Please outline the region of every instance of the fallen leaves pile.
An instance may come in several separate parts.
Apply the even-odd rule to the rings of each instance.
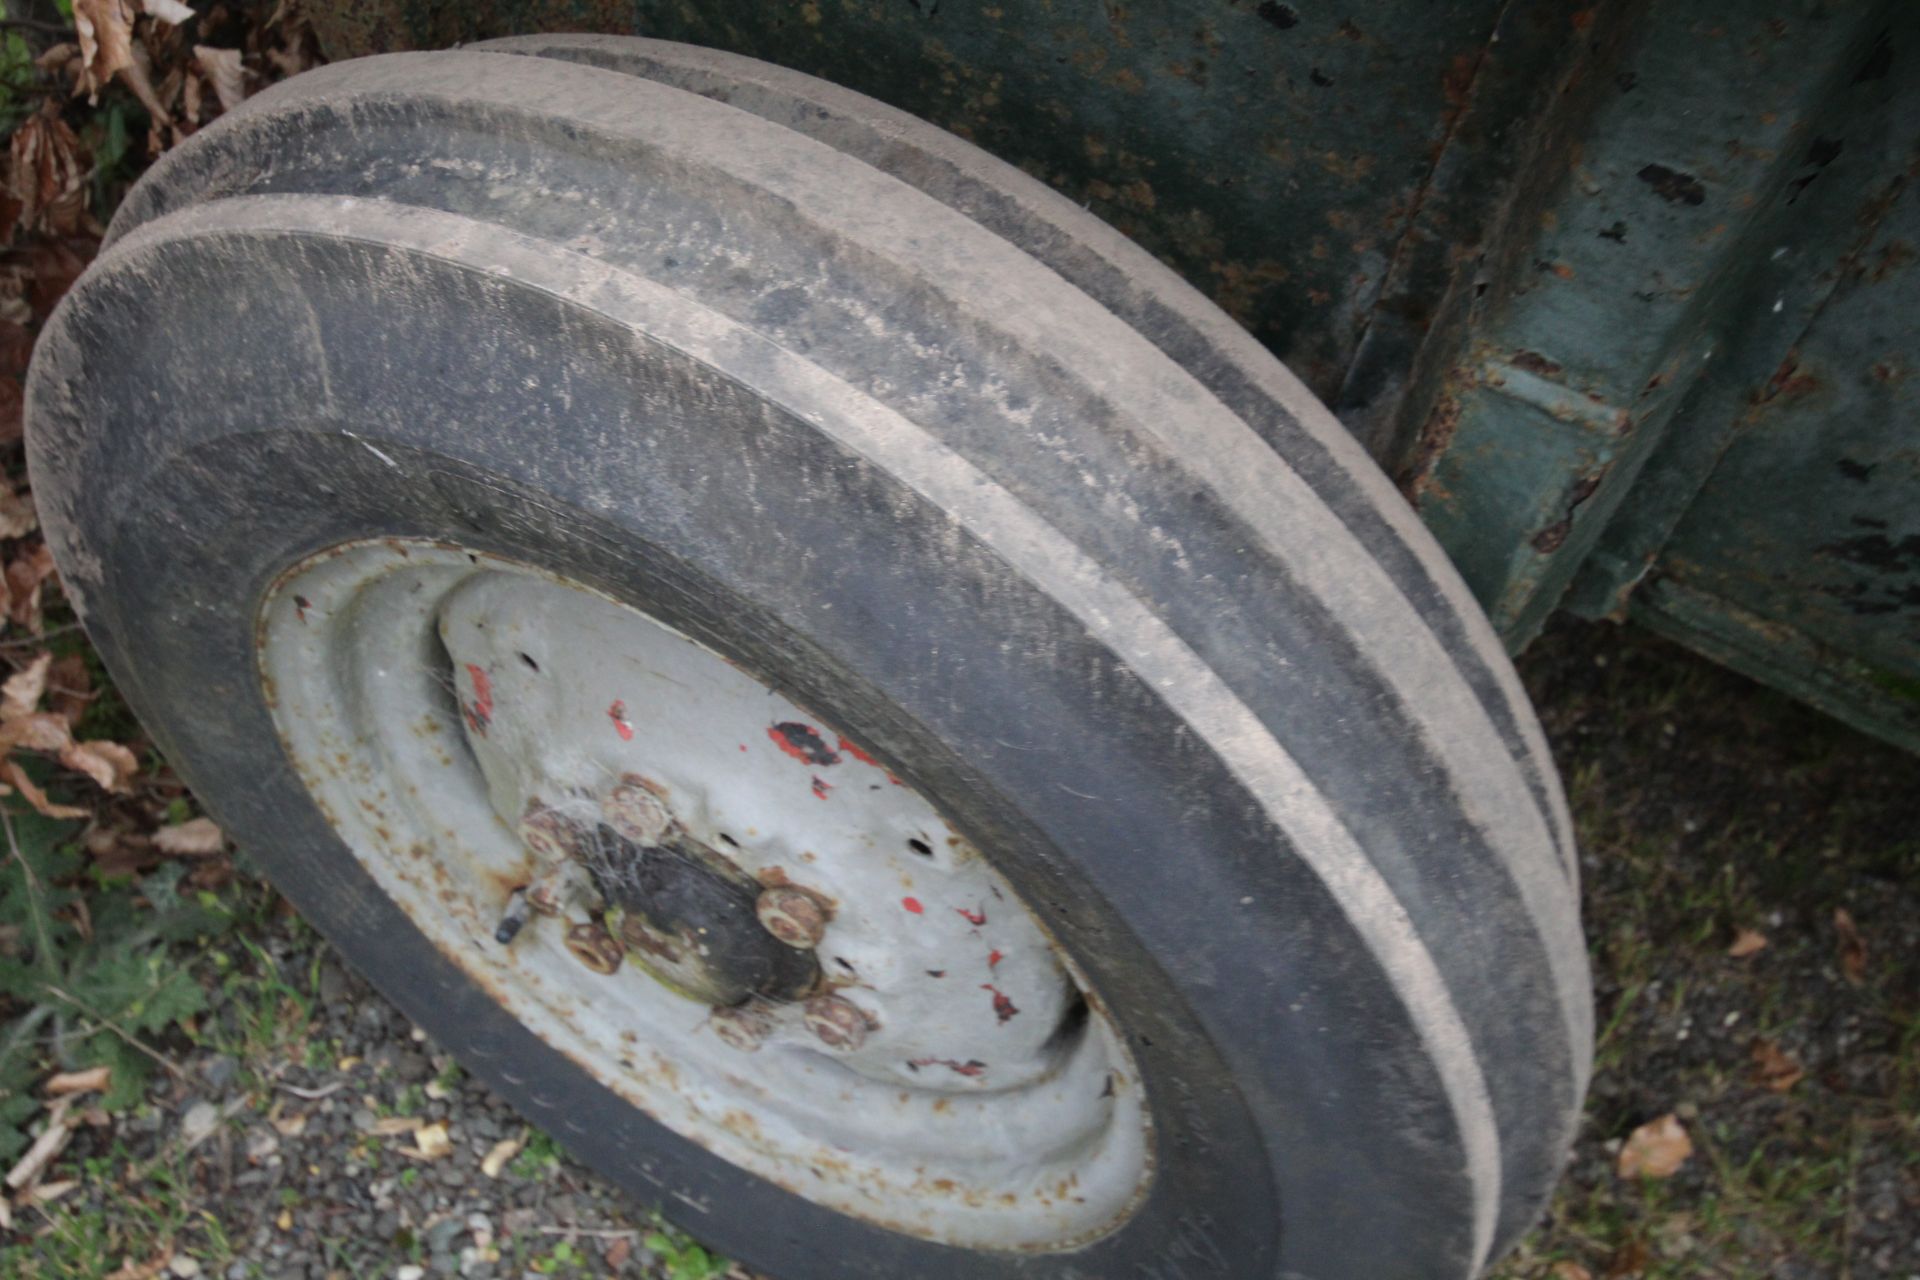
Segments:
[[[169,940],[215,933],[226,925],[204,896],[233,876],[225,838],[156,755],[106,680],[63,600],[24,470],[23,385],[35,338],[59,300],[94,256],[111,213],[140,168],[264,86],[316,62],[310,29],[295,10],[162,0],[71,0],[71,31],[46,22],[10,23],[0,42],[0,123],[10,128],[0,189],[0,829],[0,1223],[11,1229],[17,1210],[58,1201],[74,1183],[47,1176],[77,1132],[112,1125],[115,1112],[142,1096],[146,1079],[169,1059],[153,1045],[177,1027],[188,1027],[205,1001],[193,977],[166,958]]]

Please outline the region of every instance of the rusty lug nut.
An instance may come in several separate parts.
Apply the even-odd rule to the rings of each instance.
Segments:
[[[602,807],[604,819],[619,835],[643,847],[657,845],[670,833],[675,824],[674,818],[652,784],[635,774],[626,774],[603,798]]]
[[[574,924],[568,929],[565,940],[567,948],[582,964],[597,974],[610,975],[618,969],[624,957],[624,950],[602,925],[595,922]]]
[[[775,1027],[774,1019],[764,1010],[756,1007],[745,1006],[741,1007],[715,1009],[710,1016],[709,1023],[716,1036],[725,1044],[741,1052],[756,1052]]]
[[[834,995],[821,995],[806,1002],[805,1009],[805,1025],[818,1039],[830,1048],[851,1052],[860,1048],[869,1032],[869,1025],[864,1014],[848,1000]]]
[[[570,902],[578,902],[582,896],[584,872],[577,863],[570,860],[549,868],[526,889],[527,904],[537,913],[549,917],[564,915]]]
[[[796,949],[811,950],[820,943],[831,915],[825,903],[816,895],[804,889],[788,886],[767,888],[759,896],[756,903],[756,915],[763,927],[781,942]]]
[[[576,824],[557,811],[535,800],[530,802],[518,826],[518,833],[523,842],[543,862],[558,862],[573,857],[581,849],[583,834]]]

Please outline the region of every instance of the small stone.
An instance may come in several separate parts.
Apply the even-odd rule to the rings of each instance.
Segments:
[[[460,1219],[451,1217],[429,1227],[425,1234],[428,1247],[431,1253],[440,1254],[449,1252],[455,1239],[466,1231],[466,1223]]]
[[[395,1273],[395,1280],[424,1280],[426,1272],[423,1267],[409,1263],[398,1268]]]
[[[253,1126],[246,1131],[245,1154],[250,1161],[257,1163],[263,1162],[278,1151],[279,1143],[278,1137],[271,1128],[264,1126]]]
[[[338,964],[332,961],[322,963],[318,980],[318,993],[322,1003],[329,1006],[344,1004],[351,999],[351,991],[348,977]]]
[[[214,1132],[220,1121],[220,1110],[213,1104],[204,1100],[197,1100],[189,1106],[182,1119],[180,1129],[180,1139],[184,1145],[191,1147],[204,1140]]]
[[[201,1274],[201,1267],[198,1261],[187,1255],[182,1254],[174,1257],[168,1265],[168,1272],[181,1280],[188,1280]]]

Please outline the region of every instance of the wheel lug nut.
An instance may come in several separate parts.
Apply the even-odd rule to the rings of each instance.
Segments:
[[[518,833],[524,844],[542,861],[552,863],[575,857],[582,846],[583,833],[576,824],[557,811],[535,800],[530,802],[518,826]]]
[[[602,925],[596,922],[575,924],[569,927],[565,940],[568,950],[584,965],[597,974],[610,975],[618,969],[624,957],[624,950]]]
[[[774,1019],[763,1009],[751,1006],[714,1009],[708,1021],[716,1036],[725,1044],[741,1052],[756,1052],[774,1029]]]
[[[585,897],[586,877],[584,870],[576,861],[567,860],[549,868],[525,889],[526,903],[535,912],[544,916],[560,916],[566,914],[569,904],[577,904]]]
[[[796,949],[811,950],[820,944],[830,917],[830,910],[819,896],[807,890],[789,886],[768,888],[760,894],[756,903],[756,915],[763,927],[781,942]]]
[[[860,1048],[869,1032],[869,1025],[864,1014],[848,1000],[834,995],[822,995],[809,1000],[805,1006],[805,1025],[828,1048],[851,1052]]]
[[[602,808],[606,823],[623,837],[643,847],[658,845],[671,831],[676,822],[652,783],[638,775],[627,774],[603,797]]]

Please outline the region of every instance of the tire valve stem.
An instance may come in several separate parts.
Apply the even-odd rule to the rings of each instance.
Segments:
[[[494,935],[496,942],[503,946],[511,944],[519,934],[531,915],[532,907],[526,889],[524,885],[513,890],[509,897],[507,907],[496,928]]]

